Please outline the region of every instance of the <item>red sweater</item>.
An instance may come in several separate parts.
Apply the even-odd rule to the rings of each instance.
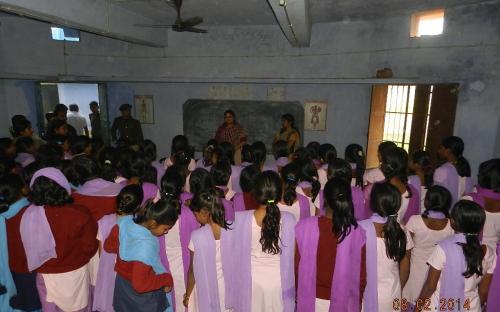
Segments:
[[[57,258],[49,260],[36,270],[39,273],[63,273],[72,271],[77,269],[88,263],[91,258],[96,254],[98,248],[97,231],[97,224],[87,209],[83,206],[72,204],[61,206],[45,206],[45,212],[56,243],[56,250]]]
[[[107,197],[105,196],[92,196],[84,195],[74,192],[72,195],[75,204],[81,205],[87,207],[91,214],[93,218],[96,222],[102,218],[105,215],[116,213],[117,209],[116,196],[111,196]]]
[[[26,206],[19,211],[17,215],[7,220],[6,221],[6,225],[7,241],[9,257],[9,266],[11,271],[18,273],[28,273],[29,271],[27,265],[26,255],[23,244],[21,238],[20,229],[20,225],[22,217],[28,206]]]
[[[336,256],[337,242],[337,237],[332,232],[332,220],[325,217],[320,217],[318,222],[319,228],[319,236],[317,256],[317,264],[316,297],[320,299],[330,300],[332,282]],[[363,247],[361,258],[360,285],[360,298],[362,297],[366,284],[366,265],[365,267],[366,254],[365,247]],[[300,259],[300,256],[296,248],[296,274],[298,271],[298,263]]]
[[[138,261],[124,261],[120,258],[119,251],[119,226],[115,224],[104,244],[104,249],[108,252],[117,254],[117,258],[115,267],[115,271],[122,277],[129,281],[136,292],[143,293],[154,291],[167,286],[172,288],[173,284],[173,280],[171,274],[169,273],[156,274],[152,268],[152,267]]]
[[[254,195],[250,192],[243,192],[243,197],[245,206],[245,210],[256,210],[259,206],[259,205],[256,201]]]

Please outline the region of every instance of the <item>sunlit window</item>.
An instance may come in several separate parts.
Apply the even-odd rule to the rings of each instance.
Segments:
[[[63,41],[68,41],[79,42],[80,40],[80,34],[79,30],[77,30],[65,27],[58,27],[52,26],[51,29],[52,40]]]
[[[444,9],[439,9],[430,11],[420,12],[412,14],[411,23],[411,31],[410,36],[413,37],[430,36],[439,35],[443,33],[444,18]]]
[[[409,147],[414,105],[415,93],[416,85],[389,85],[388,90],[386,104],[383,137],[383,141],[392,141],[401,147],[408,151]]]

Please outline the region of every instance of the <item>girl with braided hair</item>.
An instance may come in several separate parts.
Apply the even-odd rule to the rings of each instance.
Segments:
[[[256,210],[237,212],[230,233],[233,259],[238,262],[233,264],[229,275],[231,285],[230,306],[236,311],[248,312],[253,311],[295,311],[294,251],[295,241],[294,231],[295,221],[293,215],[287,212],[280,212],[277,203],[282,199],[282,184],[279,175],[272,171],[265,171],[256,178],[254,192],[256,200],[259,205]]]

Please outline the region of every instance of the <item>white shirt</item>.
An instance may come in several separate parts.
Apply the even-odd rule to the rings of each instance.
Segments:
[[[87,127],[87,122],[85,118],[78,112],[69,112],[67,116],[67,123],[72,126],[76,129],[78,135],[85,135],[85,133],[84,128]]]

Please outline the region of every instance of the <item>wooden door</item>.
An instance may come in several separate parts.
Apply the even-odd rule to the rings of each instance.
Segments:
[[[387,100],[388,85],[373,85],[372,90],[371,107],[368,131],[367,153],[366,168],[375,168],[379,166],[379,162],[377,154],[378,145],[382,142],[383,138],[386,100]]]
[[[442,140],[447,137],[453,135],[458,95],[458,84],[442,84],[438,85],[434,85],[431,91],[431,106],[427,140],[425,148],[428,153],[432,156],[434,161],[437,161],[437,150]]]

